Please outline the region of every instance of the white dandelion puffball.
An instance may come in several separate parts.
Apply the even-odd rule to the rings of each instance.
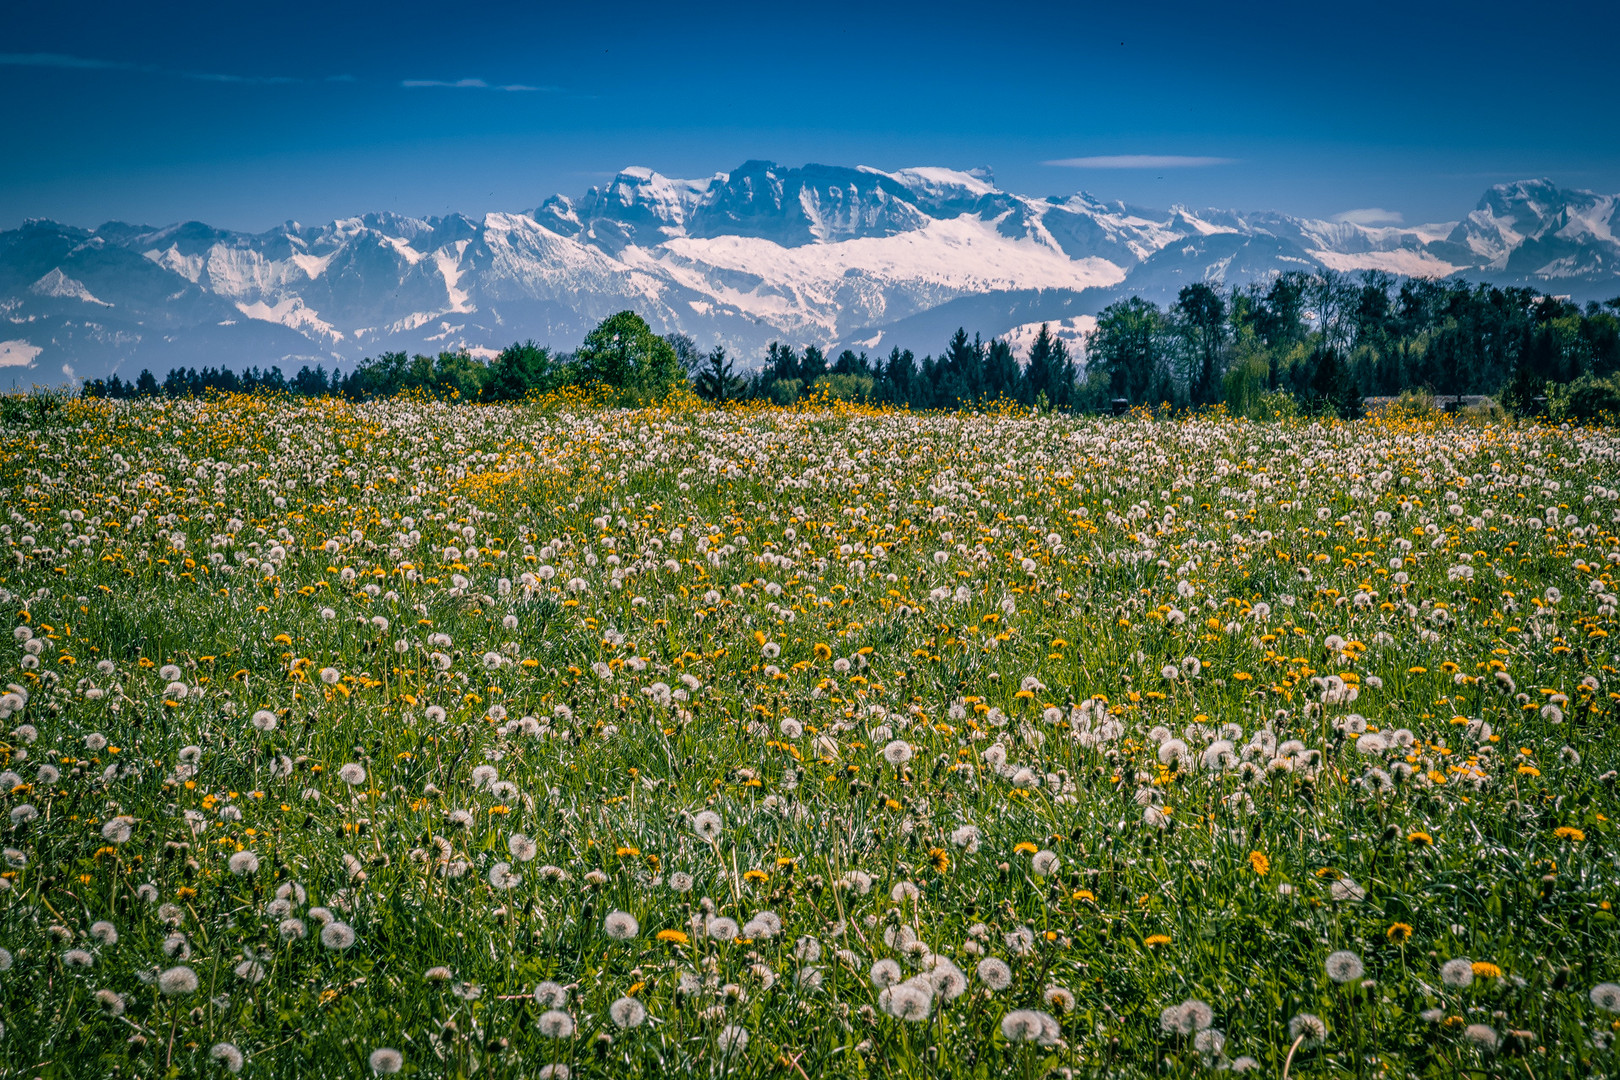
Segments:
[[[1360,958],[1353,951],[1341,950],[1330,954],[1325,961],[1325,970],[1331,980],[1340,984],[1352,982],[1361,978],[1364,973],[1364,966]]]
[[[898,983],[902,977],[902,972],[897,962],[889,958],[881,958],[872,965],[869,973],[872,984],[879,989],[885,989]]]
[[[693,816],[691,820],[691,826],[694,832],[699,838],[711,842],[719,838],[723,829],[722,820],[718,814],[712,811],[704,810]]]
[[[609,1007],[609,1016],[617,1027],[624,1029],[632,1029],[641,1025],[647,1017],[647,1011],[644,1005],[636,999],[628,996],[615,1000]]]
[[[604,921],[604,931],[611,938],[622,941],[634,938],[639,932],[639,925],[636,919],[627,912],[619,911],[612,911]]]
[[[1315,1014],[1303,1013],[1295,1016],[1289,1022],[1289,1040],[1301,1040],[1301,1049],[1309,1049],[1319,1045],[1325,1040],[1327,1032],[1326,1023]]]
[[[214,1045],[210,1050],[210,1058],[224,1066],[226,1070],[233,1074],[241,1072],[244,1062],[243,1055],[235,1045],[227,1042],[222,1042]]]
[[[882,749],[882,755],[889,764],[897,767],[911,760],[913,751],[909,743],[902,740],[893,740]]]
[[[1000,991],[1006,989],[1012,982],[1012,973],[1010,967],[1002,960],[992,957],[983,959],[976,965],[975,972],[979,980],[991,991]]]
[[[164,970],[158,977],[158,988],[165,996],[179,996],[195,993],[199,986],[199,979],[195,971],[187,966],[181,965]]]
[[[539,1018],[537,1026],[541,1035],[548,1038],[561,1039],[572,1037],[575,1029],[574,1021],[569,1014],[558,1009],[552,1009],[543,1013]]]
[[[329,949],[341,951],[349,948],[355,943],[355,934],[352,928],[345,923],[338,921],[332,921],[323,926],[320,935],[321,944]]]
[[[360,764],[351,762],[342,766],[338,771],[339,778],[351,786],[356,786],[364,782],[367,775],[365,768]]]
[[[558,983],[551,981],[543,981],[537,985],[533,995],[535,1002],[544,1009],[557,1009],[566,1005],[568,997],[568,990]]]
[[[243,850],[232,855],[229,860],[229,868],[232,873],[239,876],[250,876],[258,871],[260,863],[258,856],[252,850]]]
[[[1470,986],[1474,980],[1473,966],[1471,959],[1459,957],[1448,961],[1441,967],[1441,979],[1449,987],[1461,989]]]
[[[917,978],[889,987],[879,993],[879,1007],[896,1019],[917,1022],[926,1021],[932,1013],[932,986]]]
[[[403,1069],[404,1059],[400,1051],[392,1048],[383,1047],[374,1049],[369,1056],[368,1061],[371,1068],[376,1074],[393,1074],[398,1073]]]
[[[1000,1026],[1003,1035],[1010,1043],[1033,1042],[1042,1036],[1046,1029],[1041,1013],[1035,1010],[1012,1010],[1003,1017]]]

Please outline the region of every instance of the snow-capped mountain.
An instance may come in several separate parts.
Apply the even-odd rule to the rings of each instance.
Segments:
[[[111,223],[90,230],[33,220],[0,236],[0,362],[17,386],[181,366],[347,364],[392,348],[422,353],[464,348],[484,356],[522,338],[568,349],[608,313],[632,307],[659,330],[689,332],[703,347],[719,341],[750,363],[770,340],[887,351],[893,344],[933,352],[956,326],[1022,343],[1043,320],[1078,338],[1103,305],[1130,293],[1165,302],[1191,281],[1240,284],[1290,270],[1369,271],[1521,284],[1586,299],[1620,294],[1620,242],[1613,233],[1617,196],[1562,189],[1545,179],[1498,185],[1462,221],[1404,229],[1312,220],[1270,212],[1141,208],[1082,194],[1037,198],[1001,191],[986,170],[784,167],[754,160],[729,173],[688,181],[633,167],[577,199],[555,195],[528,212],[426,218],[376,213],[311,227],[293,222],[254,236],[191,222],[160,228]]]

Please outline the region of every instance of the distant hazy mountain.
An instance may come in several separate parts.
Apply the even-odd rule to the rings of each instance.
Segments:
[[[956,325],[1022,342],[1031,324],[1049,320],[1078,336],[1101,306],[1130,293],[1165,302],[1190,281],[1239,284],[1290,270],[1365,270],[1521,284],[1583,300],[1620,295],[1620,242],[1614,234],[1616,196],[1562,189],[1545,179],[1497,185],[1461,221],[1404,228],[1309,220],[1271,212],[1141,208],[1082,194],[1041,199],[1002,191],[987,172],[918,168],[894,172],[820,165],[792,169],[752,160],[729,174],[684,181],[634,167],[577,199],[554,195],[529,212],[419,219],[381,212],[310,227],[293,222],[254,236],[192,222],[160,228],[111,223],[89,230],[34,220],[0,238],[0,388],[41,383],[185,366],[347,364],[389,349],[429,353],[462,347],[484,355],[523,338],[571,349],[606,314],[633,307],[659,330],[688,332],[706,347],[718,340],[751,364],[771,339],[887,352],[894,345],[935,352]]]

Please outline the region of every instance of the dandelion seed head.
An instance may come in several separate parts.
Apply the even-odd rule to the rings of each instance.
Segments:
[[[381,1047],[373,1050],[368,1057],[368,1064],[375,1074],[396,1074],[402,1070],[404,1063],[404,1058],[400,1051],[386,1047]]]
[[[1440,970],[1442,980],[1446,986],[1454,988],[1466,988],[1474,982],[1474,970],[1472,961],[1464,957],[1458,957],[1450,960],[1443,964]]]
[[[1327,1030],[1325,1022],[1315,1014],[1300,1013],[1289,1020],[1289,1040],[1300,1040],[1302,1049],[1313,1048],[1322,1044],[1326,1038]]]
[[[160,992],[167,996],[179,996],[195,993],[199,986],[199,980],[195,971],[189,967],[181,965],[164,970],[158,977],[158,985]]]
[[[349,949],[355,942],[355,934],[351,927],[346,923],[334,920],[323,926],[320,935],[321,944],[328,949],[339,951]]]
[[[212,1046],[209,1053],[210,1058],[219,1063],[228,1071],[233,1074],[241,1072],[244,1062],[244,1058],[240,1050],[233,1044],[226,1042],[220,1042]]]
[[[619,911],[613,911],[604,919],[604,932],[612,939],[622,941],[634,938],[639,932],[639,925],[636,919],[627,912]]]
[[[1613,1014],[1620,1014],[1620,985],[1612,982],[1599,983],[1591,989],[1589,996],[1594,1006],[1605,1012]]]
[[[1342,950],[1330,954],[1325,961],[1326,972],[1330,979],[1337,983],[1348,983],[1360,979],[1364,973],[1364,966],[1360,958],[1352,951]]]
[[[609,1015],[614,1024],[621,1029],[632,1029],[641,1025],[647,1017],[647,1010],[641,1002],[632,997],[622,997],[615,1000],[609,1007]]]
[[[975,968],[976,977],[991,991],[998,992],[1006,989],[1012,983],[1012,970],[1003,960],[992,957],[988,957],[979,961]]]

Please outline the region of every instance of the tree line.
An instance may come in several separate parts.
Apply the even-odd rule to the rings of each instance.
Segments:
[[[93,397],[197,396],[210,392],[275,392],[365,400],[407,393],[470,401],[513,401],[570,386],[599,386],[627,403],[658,400],[682,385],[711,401],[768,401],[783,405],[814,395],[915,409],[978,408],[1001,402],[1069,411],[1103,411],[1137,406],[1224,407],[1240,415],[1361,415],[1364,398],[1422,391],[1438,396],[1495,395],[1510,411],[1586,417],[1620,412],[1620,298],[1583,306],[1526,288],[1394,277],[1376,271],[1354,275],[1293,272],[1231,290],[1209,283],[1188,284],[1166,308],[1136,296],[1105,307],[1084,343],[1084,364],[1043,324],[1022,363],[1007,341],[958,330],[936,357],[898,348],[876,358],[847,348],[831,358],[817,345],[770,344],[756,369],[744,372],[722,346],[704,352],[687,334],[658,335],[635,312],[619,312],[597,325],[574,352],[555,352],[532,342],[514,343],[489,360],[450,350],[432,357],[388,351],[343,373],[306,365],[289,378],[279,369],[173,369],[161,383],[144,369],[135,381],[92,380],[81,391]]]
[[[1185,286],[1167,311],[1136,297],[1105,308],[1088,343],[1086,403],[1104,396],[1185,406],[1225,404],[1235,412],[1252,412],[1255,404],[1283,398],[1303,412],[1360,415],[1363,398],[1421,390],[1438,396],[1493,395],[1519,415],[1547,410],[1549,403],[1611,401],[1607,408],[1620,412],[1620,298],[1584,306],[1526,288],[1419,279],[1397,280],[1381,271],[1349,276],[1326,270],[1317,274],[1293,272],[1227,292],[1204,283]]]

